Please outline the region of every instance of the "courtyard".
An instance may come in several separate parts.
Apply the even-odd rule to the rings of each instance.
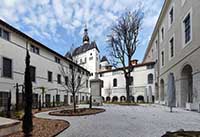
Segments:
[[[176,131],[182,129],[186,130],[199,131],[200,129],[200,114],[196,112],[187,111],[179,108],[174,108],[172,113],[169,112],[169,108],[164,106],[156,105],[148,105],[150,104],[135,106],[124,106],[108,104],[104,104],[101,108],[107,109],[102,113],[94,115],[74,117],[60,116],[51,116],[47,114],[50,112],[44,112],[36,114],[36,117],[52,119],[60,119],[68,121],[70,123],[70,127],[58,135],[58,137],[117,137],[159,137],[166,133],[166,131]],[[80,105],[80,107],[89,107],[84,105]]]

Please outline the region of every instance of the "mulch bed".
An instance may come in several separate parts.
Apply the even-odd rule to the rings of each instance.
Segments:
[[[73,109],[68,110],[64,110],[51,112],[49,113],[50,115],[61,116],[80,116],[91,115],[101,113],[105,111],[105,109],[99,108],[90,108],[92,109],[88,108],[80,108],[76,110],[76,111],[75,113]]]
[[[200,137],[200,131],[179,131],[175,132],[168,132],[164,135],[161,137]]]
[[[40,112],[38,109],[32,109],[32,114],[36,114],[37,113],[49,111],[54,110],[56,110],[68,108],[72,108],[74,106],[62,106],[58,107],[52,107],[46,108],[42,108]]]
[[[61,132],[66,129],[70,126],[69,122],[62,120],[58,120],[46,119],[33,117],[33,126],[32,137],[50,137],[58,135]],[[33,115],[37,113],[53,110],[64,109],[68,108],[72,108],[72,106],[63,106],[59,107],[56,107],[44,108],[43,107],[41,111],[38,111],[38,109],[33,109],[32,112]],[[7,136],[8,137],[23,137],[24,135],[22,131],[22,121],[21,121],[19,127],[20,127],[19,131],[21,132],[17,132]],[[17,120],[22,120],[23,119],[19,119]]]
[[[62,131],[66,129],[70,126],[69,122],[60,120],[52,120],[48,119],[36,118],[34,116],[33,121],[33,126],[32,137],[50,137],[55,136],[62,132]],[[21,121],[20,128],[20,132],[15,133],[7,136],[8,137],[24,137],[24,135],[21,128],[22,127],[22,123]]]

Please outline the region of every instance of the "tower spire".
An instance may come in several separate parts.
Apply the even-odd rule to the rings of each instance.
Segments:
[[[84,33],[83,40],[83,44],[88,44],[89,43],[89,39],[87,26],[85,23]]]

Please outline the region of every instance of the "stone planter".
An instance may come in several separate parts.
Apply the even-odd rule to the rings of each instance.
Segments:
[[[186,110],[188,110],[192,111],[192,110],[196,111],[200,111],[200,103],[186,103]]]

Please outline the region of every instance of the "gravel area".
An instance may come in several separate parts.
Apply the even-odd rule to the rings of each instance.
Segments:
[[[57,136],[60,137],[117,137],[159,137],[166,133],[166,131],[176,131],[182,129],[187,130],[191,130],[200,131],[200,113],[188,111],[179,108],[175,108],[173,113],[169,113],[169,108],[163,106],[153,105],[133,106],[107,105],[107,104],[102,107],[107,110],[103,113],[87,116],[73,117],[51,116],[46,112],[36,114],[37,117],[56,119],[62,119],[70,122],[70,127]]]

